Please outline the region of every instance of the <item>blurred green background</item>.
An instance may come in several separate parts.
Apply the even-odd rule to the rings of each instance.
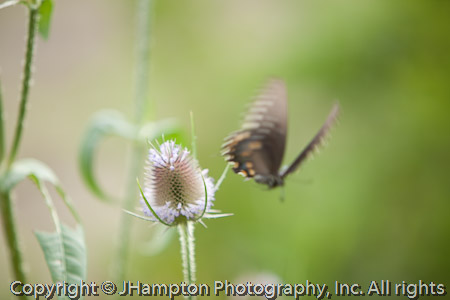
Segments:
[[[315,283],[333,285],[335,280],[361,283],[366,289],[371,280],[417,283],[423,281],[450,284],[450,185],[449,181],[450,155],[450,33],[449,2],[439,1],[341,1],[337,2],[248,0],[242,1],[155,1],[153,23],[149,119],[175,117],[189,133],[189,110],[195,113],[200,165],[217,179],[226,165],[219,152],[223,138],[238,127],[246,104],[267,77],[276,76],[286,80],[289,96],[289,124],[285,164],[290,163],[320,127],[335,99],[341,102],[342,114],[327,146],[286,180],[286,200],[281,204],[279,190],[270,191],[231,172],[216,195],[215,209],[235,213],[233,217],[206,221],[208,229],[196,225],[198,282],[212,284],[214,280],[244,281],[257,279],[285,283],[304,283],[307,279]],[[20,157],[34,157],[48,163],[60,177],[84,221],[88,250],[88,281],[102,282],[110,279],[121,209],[100,202],[88,191],[81,179],[77,163],[78,149],[89,119],[99,109],[114,108],[132,116],[135,15],[134,1],[100,0],[57,1],[48,42],[38,41],[35,78]],[[178,240],[174,237],[163,251],[149,255],[150,243],[156,228],[141,220],[133,220],[131,256],[127,271],[129,280],[151,283],[179,283],[182,279]],[[25,11],[21,6],[0,10],[0,61],[9,139],[15,124],[25,30]],[[47,208],[32,183],[21,183],[16,193],[19,228],[31,281],[49,283],[50,277],[33,230],[52,230]],[[121,194],[127,167],[127,144],[119,139],[109,139],[101,146],[96,167],[97,178],[112,193]],[[9,258],[2,240],[0,247],[0,297],[10,297],[9,286],[11,279]],[[73,223],[63,205],[58,205],[63,217]]]

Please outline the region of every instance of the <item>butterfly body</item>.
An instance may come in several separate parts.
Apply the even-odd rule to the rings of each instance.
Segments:
[[[299,165],[318,145],[326,134],[338,115],[338,108],[337,103],[334,107],[327,120],[320,130],[313,139],[286,170],[280,171],[281,164],[283,159],[286,142],[287,126],[287,94],[285,85],[283,81],[278,79],[274,79],[269,81],[251,105],[240,130],[234,132],[227,137],[222,147],[222,154],[228,162],[233,163],[233,171],[247,178],[253,178],[256,182],[267,185],[270,189],[284,184],[284,179],[287,175],[296,170]]]
[[[273,188],[284,185],[284,181],[280,176],[276,175],[256,175],[254,178],[256,182],[267,185],[270,189]]]

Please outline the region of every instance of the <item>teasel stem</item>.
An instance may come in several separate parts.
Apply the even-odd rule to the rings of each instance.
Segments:
[[[135,75],[135,93],[134,97],[135,107],[135,121],[137,125],[141,125],[144,121],[145,111],[147,111],[150,52],[151,18],[152,0],[138,0],[137,5],[136,12],[138,16],[136,32],[136,52]],[[125,279],[125,268],[127,264],[129,251],[131,224],[131,218],[122,213],[120,223],[118,241],[118,248],[115,261],[116,263],[112,273],[117,283]],[[136,181],[144,159],[145,149],[140,143],[136,142],[132,145],[126,192],[126,197],[123,204],[124,210],[132,210],[137,196],[136,189]]]
[[[39,17],[39,7],[29,6],[29,15],[28,32],[26,46],[25,59],[25,63],[23,71],[22,89],[21,92],[19,112],[17,123],[12,146],[9,156],[7,167],[8,165],[8,169],[14,161],[20,144],[27,108],[28,99],[32,73],[33,58],[34,54],[35,46],[35,39],[37,28],[38,21]]]
[[[19,112],[11,150],[6,165],[6,173],[15,160],[19,148],[24,124],[27,107],[32,71],[33,60],[35,45],[35,39],[39,15],[39,7],[28,6],[29,13],[28,24],[28,29],[26,41],[25,62],[23,72],[22,86],[20,98]],[[6,241],[10,254],[14,279],[23,282],[27,282],[23,264],[22,252],[18,237],[17,226],[15,218],[14,205],[10,191],[5,191],[0,193],[0,205],[2,217],[3,229],[6,237]],[[3,134],[3,123],[2,126],[2,148],[4,147]],[[25,295],[20,297],[26,299]]]
[[[145,118],[145,114],[148,110],[148,98],[150,71],[151,31],[151,21],[153,0],[139,0],[137,4],[137,9],[138,21],[136,31],[136,46],[135,85],[134,98],[135,102],[135,116],[137,124],[142,124]]]
[[[184,277],[184,282],[188,285],[194,283],[196,279],[195,276],[196,269],[195,258],[195,248],[194,225],[194,221],[185,221],[187,222],[182,222],[177,226],[180,237],[180,242],[182,261],[182,265]],[[197,159],[196,142],[196,137],[195,132],[193,112],[191,110],[190,114],[191,128],[191,140],[192,150],[193,156],[195,160]],[[197,299],[194,295],[189,295],[185,297],[191,300]],[[206,210],[207,197],[206,184],[205,187],[205,208]]]
[[[10,257],[12,264],[13,275],[13,279],[25,283],[27,282],[25,272],[23,266],[22,252],[19,241],[17,237],[17,227],[15,219],[14,209],[13,204],[14,206],[13,200],[10,193],[0,193],[0,204],[2,215],[2,223],[7,245],[10,253]],[[26,296],[21,296],[20,299],[27,299]]]
[[[180,242],[184,280],[187,285],[194,283],[196,282],[195,274],[196,270],[195,257],[195,249],[194,226],[194,222],[190,221],[186,221],[181,223],[177,226],[180,237]],[[188,294],[187,298],[191,300],[196,299],[196,297]]]

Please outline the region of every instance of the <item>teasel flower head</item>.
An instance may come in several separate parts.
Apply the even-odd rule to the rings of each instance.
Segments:
[[[211,217],[213,203],[216,189],[213,178],[209,177],[207,169],[201,170],[197,160],[195,160],[187,149],[175,144],[175,141],[166,141],[157,147],[152,146],[149,151],[145,177],[144,186],[141,190],[141,201],[143,212],[150,220],[162,223],[166,225],[175,225],[181,222],[200,220],[203,217]]]

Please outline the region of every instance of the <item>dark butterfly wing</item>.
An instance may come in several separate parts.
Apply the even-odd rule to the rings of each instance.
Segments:
[[[266,176],[277,176],[280,168],[284,153],[287,125],[287,95],[285,85],[282,80],[272,79],[266,85],[251,105],[243,123],[242,129],[233,133],[225,139],[222,149],[226,160],[234,163],[233,170],[247,177],[253,177],[257,175]]]
[[[311,141],[299,155],[289,167],[280,174],[281,179],[283,179],[289,174],[296,170],[299,166],[312,152],[318,148],[329,131],[333,125],[336,121],[339,113],[339,105],[337,102],[333,107],[328,116],[325,122],[322,126],[318,132]]]

